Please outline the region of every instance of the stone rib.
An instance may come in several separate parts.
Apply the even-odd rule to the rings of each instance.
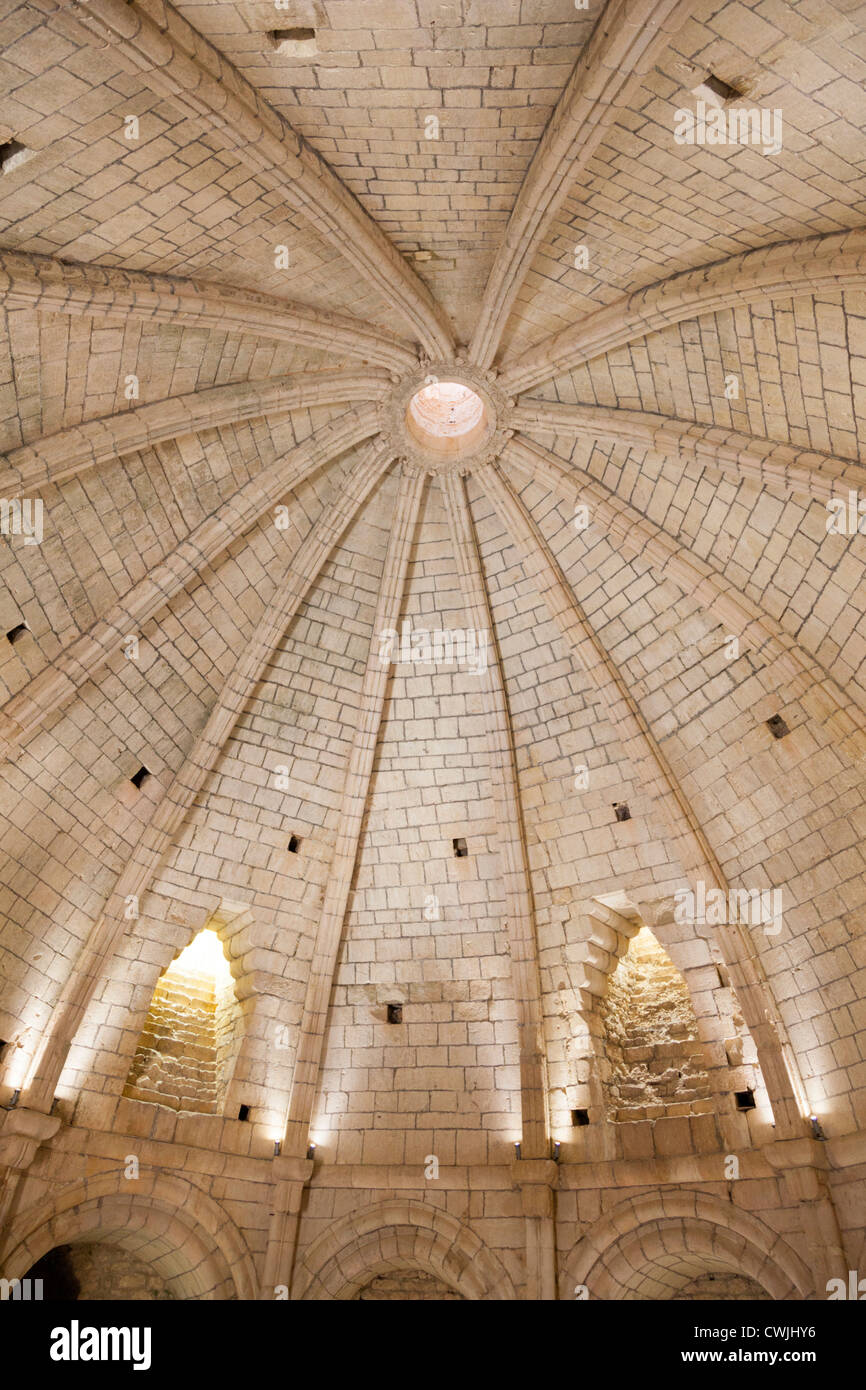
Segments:
[[[692,6],[683,0],[612,0],[605,7],[553,113],[524,179],[486,286],[484,298],[470,352],[473,362],[486,368],[493,361],[511,309],[547,231],[573,186],[634,96],[636,90],[672,36],[690,15]]]
[[[616,666],[591,625],[544,538],[519,497],[495,464],[476,475],[520,552],[527,575],[532,580],[551,617],[599,695],[607,715],[620,740],[625,759],[634,768],[642,812],[657,824],[690,877],[729,892],[724,873],[667,759]],[[800,1134],[802,1083],[793,1050],[782,1042],[782,1023],[768,1011],[773,1000],[760,960],[748,934],[737,924],[725,926],[730,965],[743,1010],[758,1049],[760,1062],[780,1129],[791,1134]]]
[[[353,401],[369,402],[380,397],[391,380],[386,371],[361,373],[335,372],[219,386],[154,402],[82,423],[9,452],[6,456],[7,471],[0,473],[0,494],[7,497],[57,484],[116,458],[191,433],[294,410]]]
[[[854,757],[866,758],[866,736],[862,730],[866,702],[838,686],[815,658],[805,651],[780,625],[708,564],[594,478],[534,443],[517,437],[507,445],[503,456],[522,473],[570,500],[591,505],[599,520],[623,554],[646,561],[679,586],[691,598],[754,651],[756,659],[772,663],[784,686],[784,700],[799,699],[819,724],[831,731],[836,742],[846,746]]]
[[[723,427],[653,413],[522,398],[517,404],[510,421],[514,428],[547,435],[573,434],[652,450],[667,456],[676,454],[739,480],[744,478],[761,485],[783,486],[791,492],[823,500],[845,496],[849,488],[866,490],[866,466],[817,451],[803,449]]]
[[[505,891],[509,950],[517,1018],[520,1064],[523,1156],[528,1159],[550,1158],[549,1103],[535,916],[510,712],[502,667],[478,545],[462,478],[449,472],[440,479],[467,618],[476,631],[489,633],[491,652],[484,678],[489,772],[497,823],[497,842]]]
[[[508,392],[522,392],[562,372],[685,320],[768,300],[844,290],[866,286],[866,230],[857,229],[754,250],[692,271],[683,272],[624,297],[584,318],[579,324],[549,336],[504,364],[499,384]]]
[[[382,575],[355,731],[346,767],[337,835],[307,984],[286,1127],[285,1154],[299,1159],[306,1154],[326,1031],[328,1010],[371,780],[376,747],[390,672],[380,660],[376,633],[399,627],[407,572],[426,478],[422,472],[405,470],[402,476]]]
[[[345,414],[248,482],[191,533],[85,633],[73,640],[55,660],[0,709],[0,758],[8,758],[19,742],[42,724],[47,717],[68,702],[85,682],[95,676],[128,634],[135,633],[250,528],[271,507],[324,464],[378,432],[378,417],[374,406],[364,406]]]
[[[45,1033],[45,1046],[34,1062],[33,1104],[49,1104],[69,1049],[95,990],[127,928],[124,907],[129,896],[141,897],[180,830],[194,802],[217,763],[235,725],[326,560],[391,463],[392,451],[374,441],[351,469],[301,543],[283,575],[270,604],[227,679],[202,732],[143,829],[129,861],[120,874],[100,919],[96,922]]]
[[[130,318],[238,334],[301,345],[328,353],[343,353],[391,370],[404,371],[417,365],[417,353],[411,344],[396,335],[353,317],[232,287],[157,274],[60,261],[48,256],[0,250],[0,304],[8,310],[29,310],[97,317]]]
[[[157,0],[158,25],[132,0],[60,0],[62,9],[71,10],[86,32],[114,44],[131,70],[143,75],[154,90],[170,97],[185,115],[216,131],[240,155],[248,168],[257,170],[278,188],[288,205],[305,216],[313,227],[410,323],[425,349],[436,354],[451,351],[452,337],[444,312],[392,243],[327,164],[252,87],[218,50],[212,47],[166,0]]]

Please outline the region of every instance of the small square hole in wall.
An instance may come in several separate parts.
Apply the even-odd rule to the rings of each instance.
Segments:
[[[736,1106],[739,1111],[748,1111],[756,1108],[756,1104],[753,1090],[749,1088],[734,1093]]]
[[[295,854],[299,852],[301,841],[297,836],[292,835],[288,843],[288,852]]]
[[[468,857],[468,850],[466,840],[462,838],[454,838],[452,841],[453,851],[456,858]]]
[[[698,86],[691,90],[693,95],[707,104],[719,108],[743,95],[737,88],[735,88],[710,72]]]
[[[615,817],[618,822],[624,822],[631,819],[631,814],[627,803],[614,803],[613,808],[615,812]]]
[[[582,1127],[590,1124],[588,1109],[579,1108],[581,1109],[573,1109],[571,1113],[573,1127]]]
[[[268,37],[271,45],[278,54],[286,56],[303,57],[309,57],[317,54],[316,33],[315,28],[305,27],[293,27],[270,31]]]
[[[6,637],[8,642],[13,645],[26,633],[29,631],[27,624],[22,622],[6,632]]]
[[[14,139],[0,145],[0,173],[5,174],[9,173],[29,159],[35,152]]]
[[[240,1104],[238,1112],[238,1121],[249,1121],[250,1107],[248,1104]]]
[[[391,1003],[387,1005],[387,1022],[390,1024],[400,1024],[403,1020],[403,1008],[402,1004]]]
[[[783,718],[779,715],[775,715],[766,721],[767,725],[775,739],[782,739],[791,732]]]
[[[146,781],[150,778],[151,774],[149,770],[144,765],[138,769],[138,771],[129,779],[133,786],[140,790]]]

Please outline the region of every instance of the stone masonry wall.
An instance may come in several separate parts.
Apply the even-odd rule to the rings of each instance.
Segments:
[[[610,1119],[625,1120],[653,1119],[665,1114],[684,1115],[692,1113],[693,1102],[706,1100],[710,1095],[709,1080],[704,1066],[697,1022],[685,982],[670,958],[645,927],[634,937],[611,979],[603,1008],[607,1061],[610,1070],[604,1085]]]
[[[707,1273],[696,1277],[672,1295],[672,1301],[771,1301],[769,1295],[756,1280],[738,1274]]]
[[[171,969],[159,980],[123,1094],[137,1099],[152,1101],[178,1109],[214,1114],[217,1108],[216,1002],[213,984],[204,975]]]
[[[42,1280],[45,1301],[166,1301],[175,1299],[163,1276],[150,1264],[117,1245],[102,1241],[57,1245],[33,1267],[32,1276]]]
[[[462,1301],[462,1297],[442,1281],[424,1272],[407,1270],[401,1270],[377,1276],[357,1294],[357,1301]]]
[[[104,1300],[119,1301],[167,1301],[173,1298],[163,1278],[148,1264],[135,1258],[123,1249],[109,1244],[79,1244],[70,1248],[70,1261],[79,1286],[78,1301]]]
[[[217,985],[214,998],[214,1046],[215,1068],[215,1095],[217,1111],[222,1110],[225,1101],[227,1089],[243,1035],[243,1017],[236,1000],[233,981],[228,979],[223,985]]]

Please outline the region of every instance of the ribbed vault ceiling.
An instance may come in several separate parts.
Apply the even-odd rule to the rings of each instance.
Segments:
[[[749,968],[778,981],[810,960],[815,918],[856,913],[864,861],[825,831],[835,813],[862,819],[866,653],[862,540],[826,534],[826,500],[866,486],[866,167],[861,130],[866,27],[845,5],[613,0],[584,14],[563,0],[389,0],[368,33],[347,0],[294,7],[320,34],[316,63],[266,52],[272,5],[46,0],[14,6],[2,22],[7,133],[36,152],[3,180],[0,496],[43,496],[50,521],[42,547],[3,546],[3,628],[26,619],[32,635],[3,655],[0,731],[10,809],[10,890],[26,900],[37,865],[63,861],[84,983],[59,995],[50,971],[38,984],[54,1054],[33,1063],[49,1096],[104,966],[125,937],[123,903],[193,851],[192,815],[245,817],[281,841],[283,821],[253,789],[274,761],[293,764],[292,815],[303,821],[306,780],[329,789],[315,888],[298,884],[295,910],[311,955],[289,1112],[289,1144],[303,1153],[326,1047],[327,1008],[352,888],[376,897],[363,849],[384,819],[412,691],[374,659],[378,633],[402,621],[490,631],[491,666],[452,729],[446,698],[421,740],[446,770],[451,741],[483,735],[487,763],[475,791],[514,971],[526,1153],[547,1151],[536,934],[562,899],[552,845],[590,866],[593,837],[568,841],[579,804],[569,786],[583,726],[604,727],[590,806],[602,839],[613,802],[628,801],[637,830],[609,848],[667,886],[680,870],[724,887],[759,874],[790,892],[790,934],[751,953]],[[672,144],[673,112],[708,70],[738,82],[753,104],[784,108],[787,140],[779,157]],[[404,400],[432,373],[485,391],[495,428],[480,452],[439,463],[412,450],[399,426]],[[759,1005],[742,1005],[765,1061],[793,1038],[795,1088],[814,1073],[803,1017],[785,986],[769,1033]],[[125,761],[156,772],[146,795],[114,815],[114,789]],[[32,948],[57,904],[42,900],[18,922],[32,990]],[[801,740],[789,757],[768,738],[765,720],[781,712]],[[273,731],[274,757],[246,754],[254,730]],[[127,634],[142,636],[141,662],[123,660]],[[127,114],[140,117],[141,139],[124,140]],[[268,853],[234,885],[248,891]],[[424,137],[425,116],[441,121],[439,141]],[[588,530],[573,526],[580,503],[592,513]],[[330,687],[317,674],[323,649],[332,668]]]

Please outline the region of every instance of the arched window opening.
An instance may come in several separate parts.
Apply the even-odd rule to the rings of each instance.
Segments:
[[[604,1089],[608,1119],[618,1121],[653,1119],[665,1115],[685,1115],[709,1108],[710,1086],[694,1010],[684,978],[649,929],[643,926],[634,936],[612,975],[602,1007],[605,1046]]]
[[[157,1103],[176,1109],[211,1114],[220,1114],[240,1044],[242,1016],[235,994],[231,972],[217,932],[205,927],[168,967],[158,981],[124,1089],[124,1096]]]

